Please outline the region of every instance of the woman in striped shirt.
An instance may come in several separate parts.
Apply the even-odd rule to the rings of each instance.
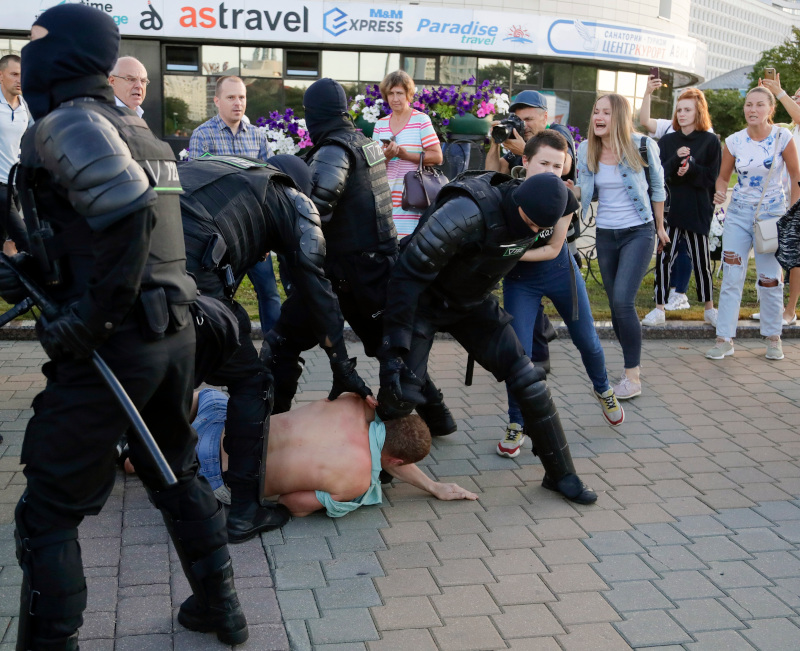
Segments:
[[[387,162],[387,175],[392,197],[394,223],[398,234],[398,239],[411,234],[417,225],[422,211],[416,210],[403,210],[401,203],[405,173],[417,169],[421,153],[425,152],[425,166],[441,164],[443,159],[440,144],[429,117],[411,106],[415,90],[414,82],[405,71],[399,70],[387,75],[380,85],[381,94],[391,110],[391,114],[378,121],[373,133],[373,139],[382,143]]]

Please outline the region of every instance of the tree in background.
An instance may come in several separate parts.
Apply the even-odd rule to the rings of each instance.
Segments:
[[[764,68],[773,66],[780,75],[781,86],[789,95],[793,95],[800,86],[800,29],[792,27],[791,35],[783,43],[763,52],[759,60],[755,63],[753,72],[749,76],[752,87],[756,86],[763,75]],[[778,103],[775,119],[775,122],[790,122],[791,120],[782,105]]]
[[[714,131],[720,135],[722,139],[733,133],[746,127],[743,111],[744,99],[738,90],[730,89],[723,90],[704,90]]]

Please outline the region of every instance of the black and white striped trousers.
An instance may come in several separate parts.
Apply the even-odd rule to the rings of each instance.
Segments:
[[[655,301],[658,306],[667,302],[669,292],[672,267],[678,244],[681,238],[686,239],[692,260],[696,283],[697,295],[698,300],[702,302],[711,301],[713,297],[713,291],[711,273],[711,265],[709,253],[708,237],[703,235],[674,226],[667,225],[666,229],[671,242],[662,252],[657,254],[656,261],[654,286],[655,290]]]

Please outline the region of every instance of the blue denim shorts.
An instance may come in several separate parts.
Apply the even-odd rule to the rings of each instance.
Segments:
[[[192,424],[198,435],[198,441],[196,449],[200,467],[200,472],[209,482],[214,491],[223,486],[220,452],[220,444],[226,418],[228,397],[218,390],[207,388],[200,391],[197,416]]]

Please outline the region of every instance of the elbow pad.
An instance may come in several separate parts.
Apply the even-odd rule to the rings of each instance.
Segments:
[[[447,201],[432,214],[412,237],[404,254],[412,267],[423,273],[442,268],[457,252],[462,243],[468,240],[481,239],[485,228],[482,214],[477,204],[471,199],[465,196],[457,196]]]
[[[326,216],[332,213],[345,188],[351,164],[347,151],[343,148],[336,145],[328,145],[320,148],[314,155],[309,164],[312,177],[312,185],[311,198],[321,214]]]
[[[312,268],[321,271],[325,262],[326,246],[319,215],[315,205],[307,196],[290,187],[286,187],[284,192],[293,204],[296,212],[296,217],[294,223],[294,233],[298,248],[297,260],[299,265],[305,268]]]
[[[126,215],[157,203],[157,196],[142,168],[133,159],[128,147],[110,121],[98,113],[73,107],[66,107],[55,111],[43,119],[36,131],[35,149],[45,168],[59,185],[66,189],[69,201],[77,212],[86,218],[93,231],[103,230]]]

